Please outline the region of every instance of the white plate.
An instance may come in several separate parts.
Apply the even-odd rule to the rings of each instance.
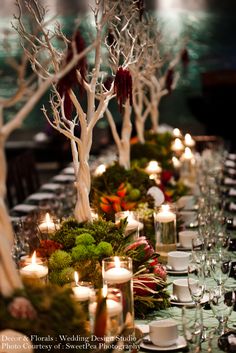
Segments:
[[[71,175],[58,175],[54,177],[53,176],[53,181],[58,181],[58,182],[62,181],[60,182],[67,181],[75,181],[75,177]]]
[[[34,200],[38,201],[50,199],[55,198],[55,195],[52,193],[37,193],[30,195],[28,198],[28,200]]]
[[[16,206],[11,210],[16,211],[28,213],[31,212],[37,208],[38,207],[34,205],[20,204]]]
[[[173,345],[166,347],[157,346],[147,342],[147,343],[142,341],[140,344],[140,348],[142,349],[146,349],[152,351],[157,351],[155,352],[161,351],[159,352],[166,351],[170,351],[180,349],[186,347],[187,345],[185,338],[183,336],[179,336],[177,342]],[[148,336],[147,337],[148,339]]]
[[[74,175],[75,174],[74,167],[66,167],[68,168],[64,168],[62,171],[63,175],[64,174]]]
[[[41,187],[42,190],[48,190],[55,191],[61,188],[61,185],[60,184],[52,183],[45,183],[47,184],[43,184]]]

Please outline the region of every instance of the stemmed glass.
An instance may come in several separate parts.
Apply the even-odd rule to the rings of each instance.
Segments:
[[[219,286],[223,286],[227,280],[228,279],[231,267],[231,257],[228,253],[222,252],[218,253],[215,253],[209,256],[209,264],[210,272],[213,278]]]
[[[206,287],[205,282],[205,275],[204,266],[202,263],[198,263],[194,258],[192,258],[189,263],[188,268],[188,286],[190,293],[191,297],[195,304],[200,304],[201,301],[205,292]]]
[[[227,326],[227,322],[229,317],[232,312],[235,302],[235,293],[232,289],[232,291],[227,291],[223,286],[219,286],[215,288],[211,288],[209,291],[209,295],[210,305],[214,315],[218,321],[220,323],[219,324],[216,330],[216,333],[220,335],[221,335],[228,331]]]
[[[198,307],[194,308],[195,309],[185,306],[182,309],[182,320],[183,330],[184,336],[187,342],[189,350],[189,352],[194,353],[200,352],[201,350],[202,335],[203,327],[202,315],[201,312]]]

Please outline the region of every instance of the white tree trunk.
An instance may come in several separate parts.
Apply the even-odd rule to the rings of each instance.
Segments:
[[[5,204],[6,186],[6,174],[7,172],[4,148],[5,139],[2,136],[0,139],[0,293],[5,296],[10,296],[16,288],[17,289],[22,288],[21,280],[11,256],[11,246],[12,248],[14,238],[10,219],[8,215],[8,211]]]
[[[159,122],[159,112],[158,105],[157,101],[155,105],[154,103],[151,108],[151,112],[150,116],[151,114],[152,130],[155,134],[156,133],[158,132]]]
[[[119,165],[124,167],[126,170],[130,169],[130,142],[132,130],[131,117],[131,109],[128,99],[125,104],[125,108],[123,120],[120,145],[118,149],[119,155]]]
[[[141,144],[144,144],[145,142],[144,134],[145,128],[145,120],[141,118],[143,117],[141,116],[136,116],[135,123],[138,139]]]
[[[92,220],[90,204],[89,200],[89,196],[91,185],[90,174],[90,170],[89,166],[88,161],[84,160],[80,160],[80,163],[78,173],[76,179],[75,185],[77,193],[77,199],[74,213],[75,217],[78,222],[83,222],[90,221]]]

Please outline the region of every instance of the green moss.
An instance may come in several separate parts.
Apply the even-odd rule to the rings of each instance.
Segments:
[[[111,256],[113,253],[113,249],[111,245],[107,242],[106,242],[103,241],[99,243],[96,249],[96,253],[99,258]]]
[[[78,245],[72,249],[72,253],[71,254],[73,261],[78,261],[85,260],[89,258],[89,248],[82,244],[80,244]]]
[[[65,251],[61,250],[57,250],[50,256],[49,261],[49,269],[57,271],[70,266],[72,262],[72,258],[71,258],[70,254]]]
[[[94,238],[90,233],[86,232],[76,237],[75,244],[77,245],[82,244],[86,245],[87,243],[87,245],[95,243],[95,239]]]

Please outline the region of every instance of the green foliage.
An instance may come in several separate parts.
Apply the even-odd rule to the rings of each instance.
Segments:
[[[132,165],[144,168],[149,161],[153,160],[157,160],[165,170],[173,169],[171,161],[172,156],[171,145],[173,138],[171,134],[167,132],[162,134],[154,134],[146,131],[145,137],[146,141],[144,144],[138,143],[131,145],[131,155]]]
[[[71,265],[72,261],[71,255],[65,251],[61,250],[57,250],[50,256],[49,261],[49,269],[52,270],[60,270],[64,268],[68,267]]]
[[[108,257],[112,255],[113,253],[113,249],[110,243],[103,241],[99,243],[96,249],[96,254],[98,257],[99,258]]]
[[[80,244],[78,245],[72,249],[72,253],[71,253],[73,261],[75,262],[78,261],[82,261],[88,259],[90,256],[87,245]]]
[[[76,237],[75,244],[77,245],[82,244],[86,245],[85,244],[89,245],[95,243],[95,239],[94,238],[91,234],[87,232],[88,233],[84,233]]]
[[[74,302],[71,296],[71,290],[53,285],[42,286],[27,282],[24,287],[24,291],[15,293],[13,298],[7,298],[0,296],[0,331],[7,328],[18,331],[30,337],[35,345],[40,343],[39,341],[35,341],[33,335],[44,338],[49,335],[54,338],[54,342],[60,343],[60,339],[59,335],[64,335],[70,337],[76,332],[78,332],[80,336],[87,336],[88,334],[86,327],[85,313],[78,302]],[[11,315],[8,306],[16,296],[23,296],[29,299],[37,313],[37,317],[31,320],[29,319],[16,318]],[[41,352],[40,348],[35,348],[33,352]],[[59,351],[53,348],[50,352]],[[74,350],[69,350],[72,352],[77,352]]]
[[[154,185],[154,183],[145,172],[137,168],[126,170],[122,167],[115,163],[115,164],[107,168],[105,172],[100,176],[93,178],[92,183],[92,187],[93,191],[99,191],[103,193],[111,194],[115,193],[122,182],[126,183],[130,183],[133,189],[138,189],[142,195],[145,194],[148,188]]]
[[[56,284],[60,286],[62,286],[67,283],[71,283],[73,281],[74,277],[74,268],[70,267],[69,267],[64,268],[64,269],[56,271],[51,271],[49,274],[49,279],[51,283]]]

